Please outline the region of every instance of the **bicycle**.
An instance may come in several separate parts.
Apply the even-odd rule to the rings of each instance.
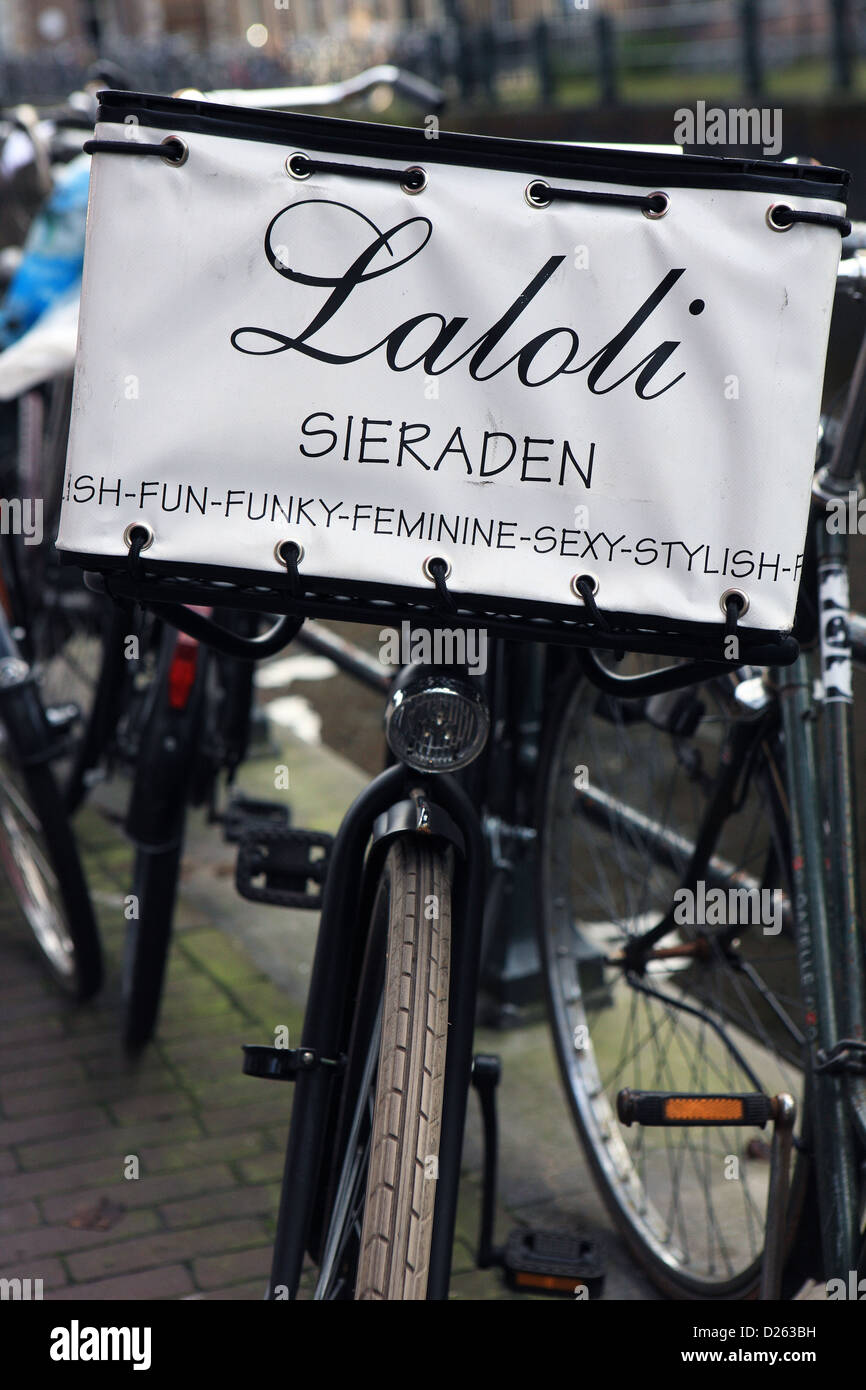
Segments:
[[[837,761],[826,813],[830,832],[821,831],[814,734],[803,717],[812,700],[808,649],[819,643],[826,677],[846,657],[842,557],[815,504],[793,637],[747,643],[726,656],[669,632],[637,635],[596,606],[592,574],[574,576],[589,631],[480,599],[475,607],[449,588],[447,558],[429,555],[423,565],[430,595],[306,579],[297,541],[276,543],[286,582],[171,560],[147,564],[154,531],[147,522],[129,523],[121,559],[80,542],[70,546],[120,599],[134,597],[191,636],[232,654],[251,653],[182,606],[227,600],[240,609],[286,613],[260,641],[276,650],[311,616],[373,622],[405,614],[421,630],[485,625],[493,653],[484,681],[451,662],[400,672],[389,695],[385,727],[393,762],[351,806],[334,841],[289,827],[249,831],[237,863],[242,892],[263,878],[268,901],[322,908],[301,1046],[246,1048],[245,1070],[256,1076],[293,1081],[295,1093],[269,1297],[297,1297],[305,1252],[318,1267],[315,1298],[443,1299],[447,1296],[466,1099],[474,1078],[489,1120],[496,1069],[472,1054],[488,862],[502,903],[511,847],[538,839],[540,934],[555,1039],[566,1089],[601,1192],[631,1247],[666,1293],[696,1299],[791,1294],[810,1271],[828,1277],[859,1267],[858,1145],[862,1143],[862,980],[846,742],[851,732],[846,685],[827,681],[826,740]],[[711,922],[676,915],[680,894],[695,900],[709,887],[769,896],[773,918]],[[819,474],[819,492],[848,489],[864,431],[862,363],[833,455]],[[548,1247],[535,1263],[510,1266],[525,1286],[574,1287],[573,1261]],[[545,643],[544,662],[525,701],[513,680],[520,642]],[[136,151],[181,165],[189,153],[178,136]],[[743,1131],[760,1131],[772,1118],[777,1128],[769,1177],[757,1132],[739,1154]],[[782,1157],[795,1120],[791,1093],[801,1116],[790,1196]],[[736,638],[745,595],[724,593],[725,635]],[[846,980],[835,989],[829,943],[839,938],[846,949]],[[177,112],[139,98],[152,126],[171,129]],[[533,726],[541,739],[538,766],[520,758],[521,736]],[[493,1162],[488,1167],[482,1247],[490,1259]],[[647,217],[665,215],[664,193],[631,197]],[[424,190],[417,167],[392,172],[407,195]],[[317,169],[310,156],[290,155],[286,172],[300,180]],[[528,183],[525,202],[542,207],[546,182]],[[822,884],[825,852],[834,864],[829,909]],[[660,652],[682,663],[648,670],[645,655]],[[596,881],[577,872],[588,843]],[[719,1160],[731,1156],[742,1170],[733,1184]],[[833,579],[832,627],[823,611]],[[106,105],[115,121],[124,107],[109,96]]]

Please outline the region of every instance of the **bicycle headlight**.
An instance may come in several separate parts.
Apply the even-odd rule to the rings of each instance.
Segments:
[[[408,674],[391,693],[385,715],[385,735],[394,755],[413,769],[424,772],[449,772],[466,766],[483,750],[489,731],[489,715],[484,699],[467,678],[421,668]]]

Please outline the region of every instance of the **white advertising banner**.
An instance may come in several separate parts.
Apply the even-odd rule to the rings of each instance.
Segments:
[[[804,221],[776,231],[767,212],[775,204],[806,214],[844,215],[845,176],[832,170],[588,149],[408,131],[300,116],[251,113],[192,102],[109,94],[96,133],[70,446],[58,546],[86,562],[125,561],[127,527],[144,522],[154,537],[143,557],[157,572],[286,575],[274,547],[289,539],[302,546],[302,576],[431,591],[423,562],[436,554],[449,561],[451,590],[579,611],[574,577],[592,575],[601,611],[693,623],[722,623],[720,599],[731,588],[748,597],[744,628],[790,629],[802,564],[827,337],[841,240],[837,227]],[[189,155],[174,167],[146,149],[176,134]]]

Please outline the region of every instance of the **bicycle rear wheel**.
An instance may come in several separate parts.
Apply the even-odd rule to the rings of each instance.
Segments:
[[[380,994],[381,962],[368,958],[352,1040],[363,1055],[349,1060],[355,1088],[344,1099],[343,1157],[325,1234],[316,1299],[424,1300],[426,1292],[433,1224],[447,1038],[451,923],[451,878],[446,855],[428,846],[398,839],[385,858],[373,906],[371,941],[387,940],[383,990]]]
[[[682,924],[660,941],[642,976],[611,962],[638,936],[664,918],[681,886],[699,833],[706,824],[710,793],[729,750],[736,710],[718,682],[684,693],[676,718],[659,719],[646,701],[618,701],[573,675],[564,685],[548,731],[541,776],[541,893],[540,942],[558,1060],[573,1117],[604,1200],[631,1249],[665,1293],[686,1298],[745,1297],[756,1285],[763,1242],[769,1165],[767,1145],[758,1131],[720,1128],[640,1129],[619,1124],[615,1097],[621,1088],[702,1093],[787,1090],[803,1102],[803,1013],[792,928],[786,915],[778,932],[745,923],[734,940],[724,941],[724,927]],[[753,748],[751,772],[740,789],[740,806],[715,829],[705,884],[753,887],[787,896],[789,855],[784,777],[777,737],[768,726]],[[794,1228],[805,1188],[806,1164],[797,1158],[788,1223]],[[634,674],[646,666],[630,657],[616,674]]]

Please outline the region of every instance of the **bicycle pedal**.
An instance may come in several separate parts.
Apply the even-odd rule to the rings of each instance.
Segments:
[[[726,1094],[722,1093],[708,1094],[645,1092],[624,1089],[617,1095],[617,1111],[620,1121],[627,1126],[635,1123],[645,1126],[680,1127],[694,1125],[708,1126],[725,1125],[763,1127],[775,1117],[774,1098],[758,1093]]]
[[[248,831],[240,837],[236,873],[237,891],[247,899],[277,906],[311,909],[320,909],[333,837],[327,833],[283,827],[263,825]]]
[[[598,1298],[602,1292],[605,1274],[600,1252],[595,1242],[586,1238],[553,1231],[517,1229],[510,1233],[502,1258],[506,1284],[515,1291],[548,1293],[559,1296]]]
[[[288,826],[291,816],[290,809],[287,804],[249,797],[242,793],[236,791],[229,800],[222,818],[224,838],[231,843],[238,843],[244,835],[263,827],[272,826],[282,829]]]

